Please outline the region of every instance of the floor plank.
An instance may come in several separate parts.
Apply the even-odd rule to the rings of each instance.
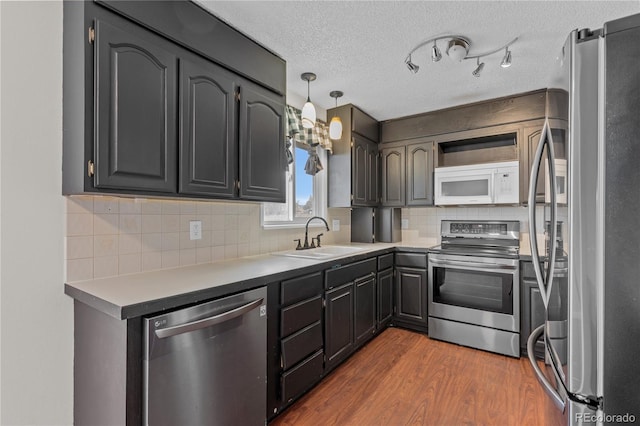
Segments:
[[[526,358],[517,359],[429,339],[426,335],[390,327],[363,348],[327,377],[316,387],[269,424],[273,426],[339,425],[563,425],[564,421],[561,414],[553,405],[536,380]]]

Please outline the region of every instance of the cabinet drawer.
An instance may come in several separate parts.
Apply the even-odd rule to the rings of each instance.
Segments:
[[[395,258],[396,266],[404,266],[411,267],[427,269],[427,255],[422,253],[396,253]]]
[[[285,337],[317,321],[320,321],[322,317],[322,297],[319,295],[314,298],[297,303],[281,310],[281,337]]]
[[[321,320],[295,333],[281,341],[282,358],[283,364],[283,369],[286,370],[293,366],[312,353],[322,347],[322,331]]]
[[[393,253],[389,253],[389,254],[379,256],[378,259],[378,263],[377,267],[378,271],[381,271],[389,268],[393,266],[394,261],[393,257]]]
[[[369,259],[357,262],[326,271],[325,276],[325,288],[329,289],[346,283],[376,271],[377,263],[376,257]]]
[[[283,306],[291,304],[321,294],[323,289],[322,282],[322,276],[321,271],[313,274],[307,275],[290,280],[282,281],[281,288],[281,302]]]
[[[282,400],[286,403],[309,388],[314,384],[321,379],[323,370],[323,351],[319,350],[300,364],[291,370],[283,374],[281,380],[281,390]]]

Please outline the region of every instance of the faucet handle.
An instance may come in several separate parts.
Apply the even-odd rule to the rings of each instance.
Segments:
[[[321,241],[320,237],[324,235],[325,234],[321,233],[320,234],[319,233],[315,239],[317,240],[317,246],[315,247],[321,247]]]
[[[292,241],[296,242],[297,241],[296,251],[297,250],[301,250],[302,248],[301,243],[301,239],[295,239]]]

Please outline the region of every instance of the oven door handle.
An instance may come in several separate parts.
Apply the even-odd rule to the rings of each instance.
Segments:
[[[432,258],[429,260],[431,264],[446,267],[463,267],[467,269],[478,269],[490,271],[512,270],[512,271],[517,269],[517,265],[488,264],[479,262],[454,261],[450,260],[440,260]]]

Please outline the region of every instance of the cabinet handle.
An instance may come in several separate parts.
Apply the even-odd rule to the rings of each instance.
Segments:
[[[92,177],[94,175],[95,171],[95,166],[93,162],[94,161],[89,160],[88,163],[87,173],[89,177]]]
[[[88,32],[88,40],[89,44],[93,44],[95,40],[95,30],[93,27],[89,27]]]

